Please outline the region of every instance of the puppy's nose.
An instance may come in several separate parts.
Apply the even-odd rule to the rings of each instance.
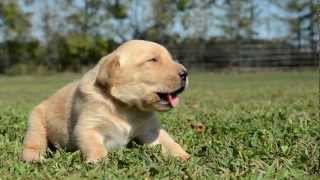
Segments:
[[[183,70],[179,72],[179,77],[180,75],[181,80],[186,81],[187,75],[188,77],[188,73],[184,68]]]

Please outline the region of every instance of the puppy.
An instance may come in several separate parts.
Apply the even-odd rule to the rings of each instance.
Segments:
[[[132,40],[123,44],[110,54],[102,58],[94,68],[89,71],[79,80],[67,85],[35,107],[30,115],[28,127],[23,146],[22,159],[28,162],[40,161],[43,157],[48,146],[74,151],[79,149],[86,162],[94,163],[102,159],[112,150],[124,146],[134,138],[140,142],[151,146],[161,144],[163,152],[179,157],[183,160],[187,160],[190,156],[168,134],[160,125],[159,121],[155,115],[154,111],[167,111],[177,106],[179,101],[178,95],[185,89],[187,82],[187,72],[184,67],[173,60],[167,49],[157,43],[139,40]]]

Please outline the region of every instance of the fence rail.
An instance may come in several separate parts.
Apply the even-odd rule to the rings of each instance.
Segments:
[[[189,48],[177,47],[170,48],[174,55],[176,59],[177,59],[184,64],[189,68],[202,69],[214,69],[234,67],[243,68],[292,68],[315,67],[319,67],[319,61],[317,57],[317,52],[309,47],[296,48],[292,47],[285,47],[281,45],[277,47],[268,47],[268,45],[262,44],[256,44],[254,45],[227,45],[229,46],[221,45],[217,45],[210,47]]]

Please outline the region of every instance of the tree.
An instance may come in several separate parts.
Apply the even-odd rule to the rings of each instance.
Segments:
[[[175,13],[176,9],[175,4],[170,1],[171,0],[154,0],[151,5],[152,7],[152,24],[153,24],[149,29],[147,33],[147,37],[148,35],[150,39],[153,39],[159,42],[163,42],[164,38],[168,31],[168,29],[173,23]]]
[[[131,1],[130,9],[127,10],[129,11],[128,18],[130,31],[132,32],[132,37],[135,38],[143,38],[143,33],[146,29],[150,28],[153,24],[152,25],[153,14],[148,12],[151,8],[152,2],[148,1],[134,0]]]
[[[239,0],[235,1],[229,0],[225,0],[217,6],[225,12],[218,18],[219,22],[218,28],[221,29],[225,36],[230,39],[240,40],[241,39],[253,39],[257,33],[256,33],[254,25],[257,23],[259,13],[257,3],[253,0]]]
[[[0,73],[3,72],[11,66],[12,64],[28,60],[27,53],[28,51],[23,45],[26,40],[30,40],[29,32],[31,25],[30,21],[29,21],[31,14],[23,12],[19,4],[16,0],[4,0],[0,2],[0,54],[1,52],[0,61]],[[19,50],[12,53],[12,52],[16,48]]]
[[[29,21],[31,14],[23,12],[19,4],[16,0],[4,0],[0,2],[0,30],[5,41],[6,40],[11,39],[22,40],[28,38],[31,25],[30,21]]]
[[[316,26],[314,22],[316,20],[315,13],[316,9],[316,5],[314,4],[313,0],[286,0],[281,1],[271,0],[271,2],[288,15],[284,16],[277,15],[276,17],[282,21],[288,24],[289,30],[289,38],[293,44],[297,45],[299,49],[304,45],[309,44],[314,50],[315,46],[315,32]]]
[[[193,38],[200,39],[204,39],[208,37],[208,33],[211,26],[216,15],[213,10],[213,9],[216,5],[216,1],[214,0],[203,0],[199,1],[195,0],[178,0],[176,3],[177,8],[182,15],[180,16],[183,27],[188,31],[188,36],[190,36]],[[192,25],[192,28],[190,28],[190,25]]]
[[[65,7],[63,8],[69,12],[66,16],[67,22],[70,26],[69,27],[70,31],[75,33],[84,34],[97,35],[98,33],[99,24],[99,20],[101,20],[101,15],[100,11],[102,6],[103,1],[99,0],[86,0],[80,1],[70,0],[65,3]]]

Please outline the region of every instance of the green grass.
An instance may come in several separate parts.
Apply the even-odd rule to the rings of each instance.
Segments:
[[[63,85],[80,76],[72,74],[65,74],[43,77],[0,77],[0,179],[7,179],[63,179],[67,177],[71,179],[87,178],[112,179],[165,179],[202,179],[244,177],[249,179],[266,178],[295,178],[299,179],[307,177],[316,179],[320,174],[320,122],[319,118],[318,77],[317,72],[307,71],[305,72],[276,72],[254,73],[191,73],[190,87],[183,97],[183,101],[177,109],[159,115],[164,126],[175,139],[193,156],[189,162],[181,162],[175,158],[162,156],[158,147],[152,149],[134,144],[130,147],[109,154],[105,161],[95,165],[88,165],[81,160],[79,152],[71,153],[61,151],[49,154],[45,161],[40,164],[27,164],[19,160],[21,145],[26,128],[28,114],[32,107]],[[201,133],[190,127],[196,123],[202,123],[205,127],[205,131]]]

